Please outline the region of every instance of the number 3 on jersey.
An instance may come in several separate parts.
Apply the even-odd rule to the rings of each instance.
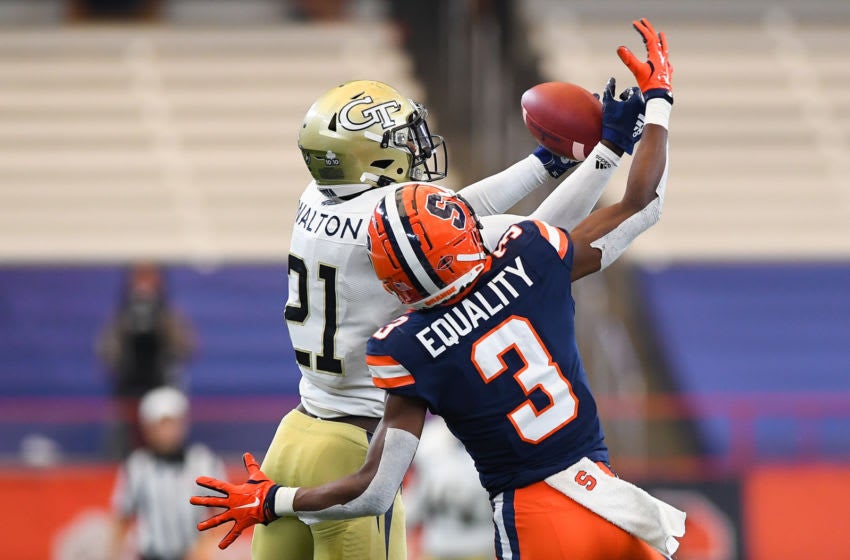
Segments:
[[[527,396],[539,388],[550,399],[550,404],[538,411],[529,398],[506,415],[522,439],[530,443],[538,443],[575,418],[578,411],[578,403],[569,382],[564,376],[528,320],[522,317],[512,316],[480,338],[472,347],[472,361],[485,382],[490,383],[509,369],[502,357],[510,350],[514,349],[525,364],[514,374],[514,378]]]
[[[314,366],[311,352],[295,348],[296,360],[300,365],[317,371],[339,375],[342,374],[342,360],[335,356],[335,339],[337,328],[337,268],[320,262],[318,269],[318,276],[324,283],[324,324],[322,330],[321,352],[316,354]],[[286,304],[284,315],[287,321],[301,324],[305,323],[310,313],[309,292],[309,272],[305,262],[302,258],[290,253],[288,262],[290,274],[295,273],[298,278],[298,304]]]

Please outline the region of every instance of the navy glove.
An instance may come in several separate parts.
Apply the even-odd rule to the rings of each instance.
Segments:
[[[633,153],[634,146],[639,140],[643,132],[645,109],[645,100],[639,88],[634,87],[624,90],[619,97],[619,101],[614,98],[616,83],[615,78],[611,77],[607,82],[602,99],[603,106],[602,113],[602,138],[613,143],[629,154]]]
[[[550,176],[557,178],[580,163],[580,161],[576,161],[568,158],[559,156],[554,154],[541,145],[534,150],[533,155],[539,159]]]

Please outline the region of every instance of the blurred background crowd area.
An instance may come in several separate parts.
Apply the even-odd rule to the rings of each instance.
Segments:
[[[51,493],[52,511],[4,511],[2,524],[21,537],[4,558],[69,558],[106,507],[117,462],[133,444],[132,412],[141,389],[170,383],[191,396],[191,437],[221,454],[235,470],[243,450],[262,455],[281,417],[297,403],[298,372],[282,315],[287,291],[286,255],[298,197],[310,179],[294,141],[302,118],[315,96],[345,80],[364,78],[383,80],[430,108],[432,130],[448,138],[450,172],[444,184],[457,189],[525,157],[535,146],[523,125],[518,98],[531,85],[550,80],[572,81],[598,93],[610,75],[624,88],[633,82],[614,52],[619,44],[642,49],[630,20],[646,16],[669,35],[676,101],[671,127],[671,168],[664,218],[614,266],[575,285],[579,340],[608,437],[614,469],[689,512],[688,533],[679,556],[682,560],[850,558],[850,62],[850,5],[845,1],[436,0],[428,3],[362,0],[0,0],[0,424],[0,492],[22,496],[23,480]],[[127,352],[148,353],[142,382],[127,364]],[[621,193],[629,167],[626,157],[605,198]],[[148,324],[148,337],[129,342],[128,325]],[[140,305],[130,294],[152,290],[160,295]],[[539,198],[515,209],[519,214],[534,207]]]

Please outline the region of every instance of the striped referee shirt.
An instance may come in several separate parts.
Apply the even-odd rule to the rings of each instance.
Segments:
[[[135,517],[138,525],[138,552],[142,557],[166,560],[180,560],[189,551],[199,535],[195,525],[204,518],[206,513],[203,509],[191,505],[188,498],[196,493],[195,477],[206,475],[221,479],[226,478],[222,461],[206,447],[198,443],[188,448],[182,458],[165,459],[155,455],[147,449],[138,449],[131,454],[120,470],[112,498],[113,508],[120,515],[126,518]]]

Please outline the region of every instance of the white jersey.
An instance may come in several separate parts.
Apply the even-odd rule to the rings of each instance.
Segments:
[[[326,419],[346,415],[382,417],[386,392],[374,386],[365,362],[365,343],[377,329],[406,310],[396,297],[385,291],[376,277],[367,253],[367,230],[375,205],[386,193],[398,185],[369,190],[348,201],[336,202],[324,196],[313,181],[301,196],[293,228],[289,260],[289,289],[286,316],[290,336],[302,377],[299,388],[303,406],[312,414]]]

